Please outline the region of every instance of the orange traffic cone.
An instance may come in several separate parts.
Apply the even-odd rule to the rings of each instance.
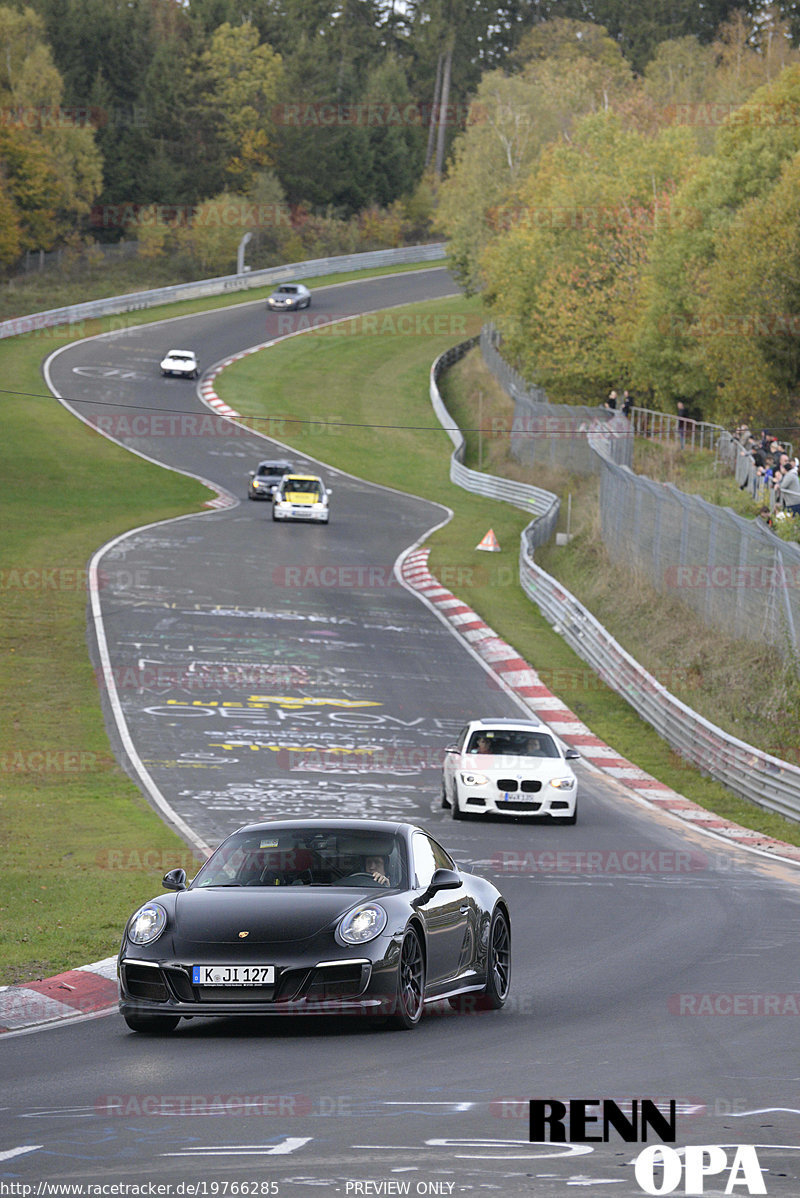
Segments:
[[[496,536],[491,528],[476,547],[477,550],[496,552],[501,551]]]

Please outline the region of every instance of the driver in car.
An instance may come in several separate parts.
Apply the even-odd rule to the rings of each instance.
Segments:
[[[364,861],[364,871],[372,875],[373,879],[379,884],[383,886],[390,886],[391,884],[387,875],[388,867],[385,858],[381,855],[374,854],[370,855],[366,855]]]

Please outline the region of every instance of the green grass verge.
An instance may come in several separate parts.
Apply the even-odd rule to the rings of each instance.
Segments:
[[[617,751],[693,801],[762,832],[800,845],[800,826],[739,799],[686,765],[622,699],[608,689],[553,631],[519,587],[516,574],[519,538],[527,519],[511,506],[468,494],[449,482],[450,439],[438,429],[427,395],[431,360],[460,336],[411,336],[399,331],[396,311],[374,325],[374,333],[359,332],[357,321],[335,334],[321,331],[291,340],[234,364],[217,380],[220,397],[249,417],[284,417],[283,441],[341,469],[447,505],[455,510],[455,518],[431,538],[433,572],[528,660],[571,709]],[[457,422],[464,428],[478,428],[474,385],[459,383],[456,371],[447,374],[444,395]],[[420,313],[430,307],[443,322],[464,318],[471,329],[479,313],[478,301],[461,299],[416,306]],[[480,381],[482,429],[510,427],[487,381]],[[492,469],[505,451],[500,436],[482,438],[483,468]],[[491,525],[504,553],[488,558],[474,548]],[[477,432],[468,437],[471,454],[479,451]],[[572,560],[578,560],[581,543],[576,544]],[[750,661],[739,671],[749,678]]]
[[[4,866],[0,874],[0,984],[31,980],[114,954],[126,916],[155,890],[165,869],[192,858],[182,841],[163,824],[112,758],[104,727],[97,684],[87,653],[85,572],[94,550],[119,533],[150,522],[200,510],[211,494],[197,482],[143,461],[90,430],[47,394],[41,375],[41,360],[60,344],[128,322],[132,325],[258,298],[259,292],[212,298],[137,313],[0,341],[4,435],[0,441],[0,499],[4,515],[0,532],[0,840]],[[317,280],[328,283],[388,273],[382,270]]]

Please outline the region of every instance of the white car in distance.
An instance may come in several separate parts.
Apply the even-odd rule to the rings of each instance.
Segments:
[[[581,756],[576,749],[564,749],[545,724],[535,720],[499,718],[473,720],[462,729],[456,742],[445,749],[442,783],[442,805],[450,808],[453,819],[464,819],[469,813],[520,817],[549,817],[562,823],[573,824],[577,821],[577,778],[568,762]]]
[[[194,352],[187,350],[170,350],[159,365],[163,376],[176,376],[191,378],[196,378],[198,374],[198,362]]]

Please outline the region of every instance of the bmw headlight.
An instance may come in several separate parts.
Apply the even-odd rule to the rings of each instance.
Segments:
[[[387,921],[387,915],[383,907],[377,904],[368,904],[357,908],[346,914],[339,923],[337,930],[338,937],[344,944],[353,945],[364,944],[376,938],[385,928]]]
[[[167,922],[167,912],[159,903],[148,903],[140,908],[131,918],[128,925],[127,935],[131,942],[138,945],[148,945],[157,939],[163,931]]]
[[[575,777],[563,777],[551,779],[550,784],[553,787],[557,789],[572,789],[575,784]]]
[[[467,785],[475,785],[482,786],[488,784],[489,780],[485,775],[478,773],[462,773],[461,776],[462,782]]]

